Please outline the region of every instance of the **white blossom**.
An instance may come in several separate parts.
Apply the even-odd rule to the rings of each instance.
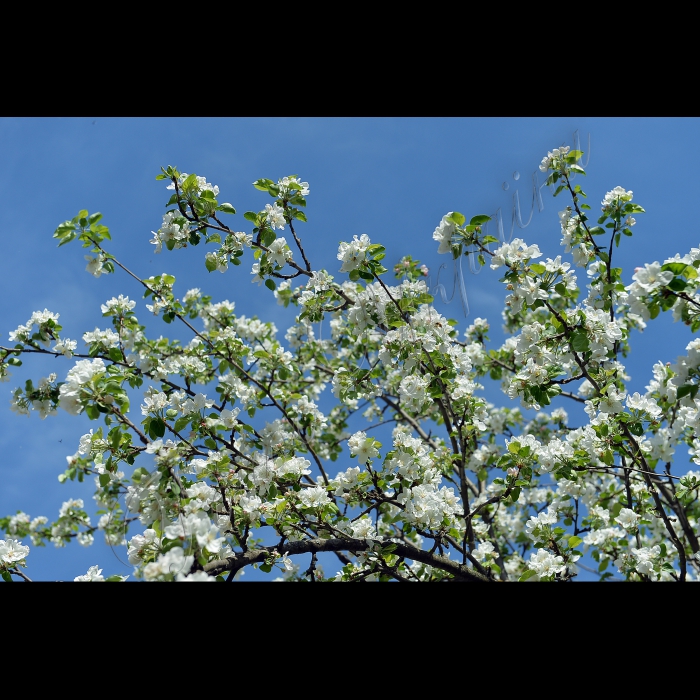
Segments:
[[[30,552],[30,548],[17,540],[10,538],[6,540],[0,540],[0,561],[6,565],[14,566],[26,558]]]
[[[80,582],[101,582],[105,580],[102,574],[102,569],[98,568],[98,566],[90,566],[86,574],[75,577],[73,581]]]

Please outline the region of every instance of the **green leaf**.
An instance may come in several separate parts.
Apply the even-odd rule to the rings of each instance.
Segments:
[[[684,292],[687,286],[687,283],[680,278],[676,277],[669,282],[667,286],[672,290],[678,292]]]
[[[484,215],[478,215],[473,217],[470,221],[470,226],[474,226],[481,225],[490,221],[491,221],[491,217]]]
[[[662,266],[661,271],[671,271],[675,275],[680,275],[684,273],[686,268],[686,263],[667,263]]]
[[[135,481],[139,481],[150,474],[148,470],[142,467],[135,468],[131,478]]]
[[[104,488],[105,487],[109,484],[111,480],[109,474],[104,473],[106,474],[103,474],[99,475],[99,480],[100,486]]]
[[[250,211],[244,213],[244,218],[256,224],[257,224],[258,220],[258,214],[254,212]]]
[[[261,191],[268,191],[271,184],[273,184],[272,180],[266,179],[259,179],[254,182],[253,185],[255,188]]]
[[[583,539],[577,536],[571,536],[568,540],[568,544],[571,549],[575,548],[575,547],[583,541]]]
[[[586,333],[584,329],[578,329],[571,335],[571,345],[573,349],[577,352],[587,352],[590,348],[589,340]]]
[[[276,285],[274,281],[274,280],[268,278],[268,279],[265,280],[265,286],[269,289],[273,291],[276,289]]]
[[[77,234],[75,232],[71,232],[71,233],[65,236],[58,245],[57,247],[61,247],[61,246],[66,244],[75,239],[75,238]]]
[[[542,275],[546,270],[546,266],[539,263],[535,263],[530,265],[530,269],[536,274]]]
[[[221,203],[217,208],[217,210],[223,212],[223,213],[236,214],[236,210],[235,209],[231,204],[226,202],[227,203]]]
[[[698,385],[688,384],[684,385],[680,386],[677,390],[676,394],[678,399],[682,398],[690,393],[694,388],[697,393]]]
[[[66,222],[60,225],[55,231],[53,235],[54,238],[62,238],[69,235],[73,233],[72,238],[76,237],[75,236],[75,227],[71,222]]]
[[[92,404],[86,405],[85,411],[87,415],[90,420],[95,420],[99,417],[100,413],[98,407]]]
[[[527,571],[520,576],[518,580],[521,581],[519,582],[525,581],[534,576],[536,573],[533,569],[528,569]]]
[[[183,190],[187,189],[195,185],[197,180],[196,179],[196,174],[190,174],[183,182],[181,188]]]
[[[461,226],[465,223],[465,219],[464,215],[459,212],[452,212],[447,218],[447,220],[452,222],[457,226]]]
[[[188,417],[183,416],[176,421],[174,426],[174,430],[179,433],[187,426],[190,421]]]

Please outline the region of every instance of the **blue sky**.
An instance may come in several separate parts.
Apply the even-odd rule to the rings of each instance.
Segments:
[[[177,276],[176,292],[198,287],[218,300],[236,301],[238,313],[274,321],[283,332],[292,320],[267,291],[250,284],[250,259],[225,274],[205,272],[202,247],[155,255],[149,239],[160,223],[169,194],[155,176],[165,164],[206,177],[239,212],[232,220],[237,230],[248,229],[241,213],[262,208],[270,198],[252,187],[253,180],[296,174],[310,183],[306,223],[299,228],[313,265],[337,274],[340,264],[335,258],[338,242],[363,233],[386,246],[389,265],[407,253],[427,264],[433,276],[446,256],[439,256],[431,234],[446,211],[492,215],[500,208],[509,229],[514,193],[518,191],[525,220],[531,210],[532,176],[544,154],[560,144],[572,145],[577,129],[584,151],[591,145],[586,177],[578,179],[595,211],[605,192],[619,185],[634,191],[634,199],[648,210],[616,253],[628,284],[635,267],[700,245],[700,231],[693,208],[699,185],[700,120],[688,118],[127,118],[83,117],[79,118],[4,118],[0,124],[3,253],[0,257],[0,343],[8,345],[7,334],[43,308],[59,313],[65,336],[80,340],[85,331],[106,327],[99,305],[121,292],[138,301],[136,312],[142,323],[152,324],[139,291],[121,273],[96,279],[85,272],[84,250],[76,243],[58,249],[51,236],[57,225],[83,209],[102,212],[114,238],[109,250],[141,277],[167,272]],[[92,484],[58,483],[56,476],[65,469],[65,456],[75,453],[80,436],[96,425],[83,416],[21,417],[9,411],[10,391],[30,377],[36,380],[54,370],[62,380],[72,364],[67,359],[29,358],[0,389],[0,515],[20,510],[54,519],[63,500],[82,497],[91,509]],[[674,361],[692,336],[666,315],[632,338],[633,353],[627,364],[633,390],[644,390],[655,360]],[[70,579],[97,563],[107,573],[131,573],[102,542],[90,548],[32,548],[27,573],[36,579]],[[491,320],[494,341],[502,340],[500,314],[504,293],[496,273],[485,268],[477,278],[464,268],[470,312],[466,320],[457,298],[448,306],[437,300],[437,309],[464,324],[478,316]],[[542,189],[544,210],[536,209],[528,227],[513,234],[539,245],[545,257],[561,254],[557,212],[568,202]],[[171,327],[155,325],[154,332],[183,338]],[[489,400],[502,401],[498,389],[488,391]],[[450,274],[440,277],[451,287]],[[125,551],[115,552],[126,563]]]

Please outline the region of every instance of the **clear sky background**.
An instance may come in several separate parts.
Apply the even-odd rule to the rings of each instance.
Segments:
[[[77,242],[58,249],[52,235],[57,225],[83,209],[102,212],[114,240],[108,249],[142,278],[165,272],[175,275],[178,296],[197,286],[216,300],[235,300],[238,313],[276,322],[282,338],[292,318],[265,288],[250,284],[251,256],[225,274],[206,272],[203,246],[155,255],[149,240],[160,225],[170,193],[154,178],[163,164],[203,176],[220,187],[219,201],[230,201],[240,213],[226,220],[235,230],[250,230],[242,212],[261,209],[271,199],[251,186],[254,180],[296,174],[310,183],[307,217],[299,232],[313,265],[338,275],[337,243],[363,233],[387,247],[387,268],[407,253],[429,265],[432,280],[447,256],[439,256],[431,233],[447,211],[493,215],[500,207],[508,236],[514,195],[517,191],[525,222],[532,208],[532,177],[548,150],[563,144],[572,145],[577,129],[587,161],[587,176],[578,179],[595,213],[606,191],[619,185],[634,191],[634,200],[648,210],[615,254],[629,284],[635,267],[700,246],[700,233],[695,206],[699,187],[700,120],[686,118],[127,118],[0,118],[0,224],[4,243],[0,257],[0,344],[9,345],[8,333],[44,307],[59,314],[64,335],[81,342],[83,332],[108,327],[99,306],[120,292],[138,301],[135,312],[150,334],[190,339],[174,326],[166,326],[149,315],[139,289],[121,272],[96,279],[85,271],[84,251]],[[53,371],[63,380],[73,361],[29,356],[0,389],[0,515],[22,511],[55,519],[62,501],[82,497],[92,513],[93,483],[57,482],[81,435],[97,425],[84,416],[22,417],[9,411],[10,392],[31,376],[35,381]],[[97,537],[93,547],[31,548],[27,573],[32,578],[71,580],[97,563],[105,575],[131,572],[124,548],[114,553]],[[666,315],[632,338],[633,354],[627,362],[631,391],[644,391],[655,361],[675,361],[691,338],[690,332]],[[494,344],[502,340],[500,313],[504,294],[497,272],[485,269],[476,277],[464,266],[469,309],[466,319],[457,296],[448,306],[437,299],[438,311],[459,321],[461,329],[477,316],[490,319]],[[536,207],[529,226],[512,234],[539,245],[545,257],[562,253],[557,212],[568,203],[561,195],[556,201],[544,187],[542,212]],[[489,400],[500,403],[508,400],[497,387],[487,390]],[[688,470],[684,451],[678,451],[676,473]],[[451,266],[440,278],[451,292]],[[137,404],[131,404],[135,420],[141,420]],[[580,416],[571,405],[563,404],[573,417]]]

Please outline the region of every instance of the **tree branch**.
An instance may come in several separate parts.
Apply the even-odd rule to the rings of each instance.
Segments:
[[[451,574],[456,580],[467,581],[486,582],[490,580],[487,576],[438,554],[428,552],[405,544],[392,543],[397,545],[394,553],[404,558],[420,562]],[[354,553],[368,551],[371,547],[366,540],[352,539],[325,539],[318,538],[303,541],[291,542],[284,545],[289,556],[308,553],[349,551]],[[212,561],[204,566],[204,571],[211,575],[217,575],[227,571],[234,573],[250,564],[262,562],[272,554],[276,547],[264,547],[225,559]]]

